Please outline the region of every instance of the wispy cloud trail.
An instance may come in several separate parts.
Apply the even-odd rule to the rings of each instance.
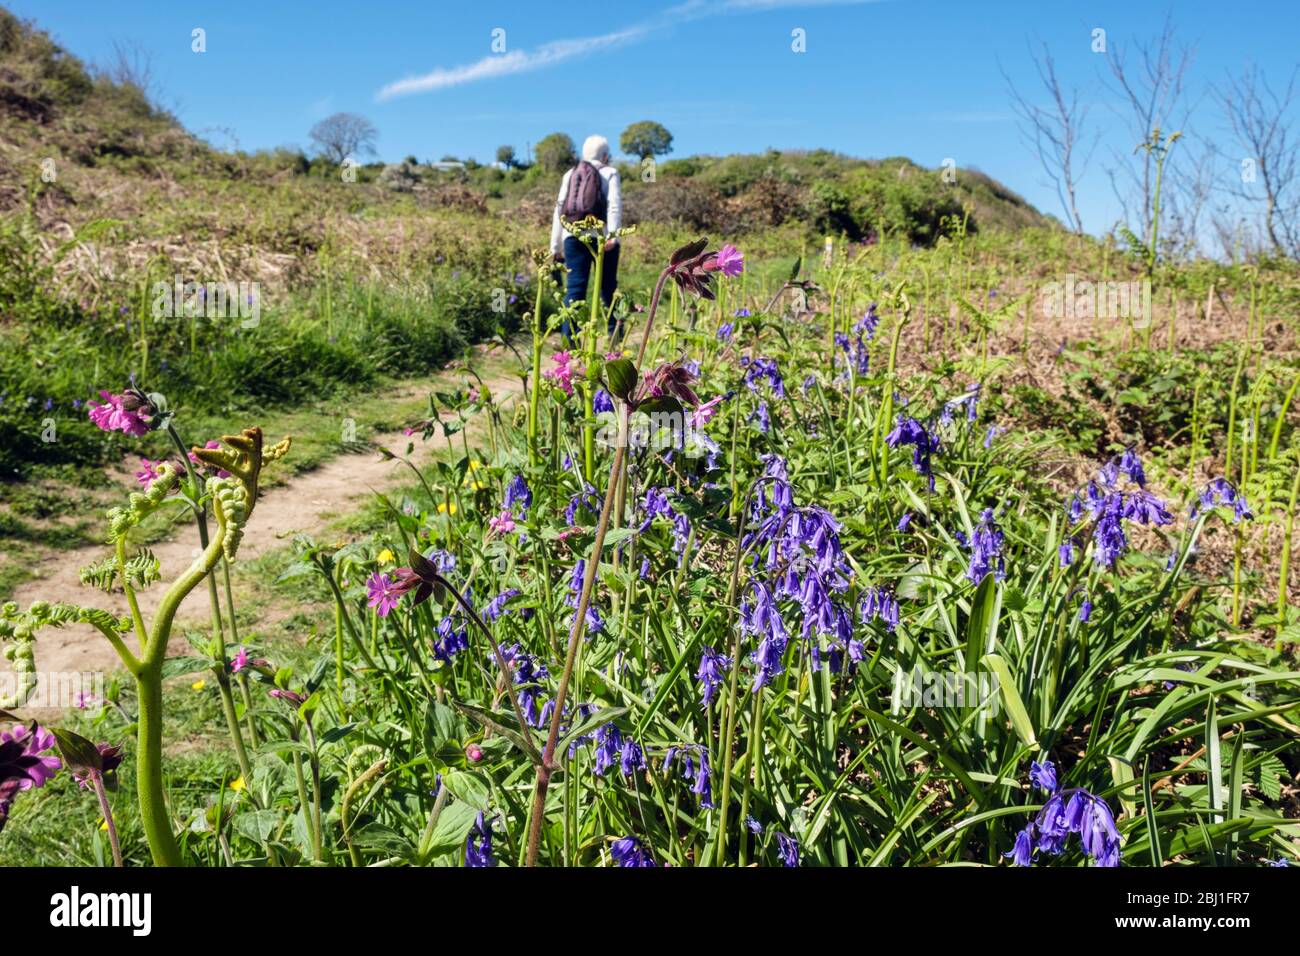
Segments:
[[[376,93],[376,100],[383,101],[402,96],[431,92],[489,79],[529,72],[553,66],[568,60],[645,40],[653,33],[677,23],[730,13],[758,12],[790,7],[857,5],[880,0],[723,0],[707,3],[702,0],[687,0],[665,12],[657,19],[601,35],[553,41],[531,50],[518,50],[488,56],[472,63],[449,68],[439,67],[427,73],[408,77],[385,85]]]

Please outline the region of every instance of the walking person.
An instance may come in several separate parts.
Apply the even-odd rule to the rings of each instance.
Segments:
[[[554,213],[550,244],[550,249],[557,262],[563,262],[567,271],[565,305],[586,299],[594,260],[593,252],[577,237],[567,234],[561,223],[561,217],[573,223],[592,215],[603,221],[604,255],[602,264],[600,296],[606,308],[610,307],[616,289],[619,254],[619,239],[614,235],[621,226],[622,204],[619,172],[610,162],[610,152],[607,138],[592,134],[583,143],[581,161],[562,177]],[[561,326],[562,335],[571,339],[576,331],[566,322]],[[608,324],[608,333],[613,334],[616,322],[611,314]]]

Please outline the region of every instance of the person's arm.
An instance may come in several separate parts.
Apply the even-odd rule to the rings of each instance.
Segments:
[[[570,173],[566,172],[562,178],[555,206],[550,241],[550,251],[555,256],[561,255],[564,230],[561,221],[561,213],[564,201],[566,197]]]
[[[620,173],[614,168],[608,182],[606,226],[606,236],[613,236],[621,226],[622,213]],[[616,238],[612,241],[617,242]]]

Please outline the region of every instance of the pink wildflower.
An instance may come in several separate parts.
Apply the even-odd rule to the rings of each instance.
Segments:
[[[30,727],[20,725],[11,732],[0,733],[0,743],[16,743],[24,746],[24,756],[39,757],[39,762],[27,769],[25,777],[19,778],[17,785],[19,791],[29,790],[43,786],[49,779],[53,778],[62,765],[60,758],[54,755],[38,756],[55,747],[56,742],[52,733],[37,724]]]
[[[396,607],[405,591],[398,588],[398,582],[387,575],[377,572],[371,575],[367,582],[368,606],[376,609],[376,613],[381,617],[385,617]]]
[[[503,510],[499,515],[490,519],[489,524],[490,531],[495,533],[506,534],[512,533],[516,528],[516,523],[513,514],[508,510]]]
[[[231,669],[233,673],[238,673],[249,664],[250,658],[245,647],[241,646],[230,662]]]
[[[162,464],[162,461],[152,461],[146,458],[140,457],[140,463],[141,467],[134,474],[138,482],[147,489],[159,477],[158,466]]]
[[[726,244],[721,247],[716,256],[716,268],[726,276],[733,277],[740,275],[744,270],[744,256],[734,245]]]
[[[103,431],[121,431],[126,434],[137,437],[142,436],[149,431],[147,422],[135,411],[124,408],[124,396],[111,394],[101,389],[100,394],[105,403],[88,402],[88,412],[90,420]]]
[[[695,428],[701,428],[711,420],[716,414],[718,406],[725,396],[720,395],[700,405],[691,412],[691,425]]]

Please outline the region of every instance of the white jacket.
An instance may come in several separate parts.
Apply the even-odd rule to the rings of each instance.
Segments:
[[[604,232],[607,236],[621,228],[621,184],[619,171],[612,165],[597,166],[601,179],[602,195],[608,204]],[[551,253],[557,255],[561,253],[563,240],[568,234],[561,224],[561,212],[567,194],[572,170],[568,170],[562,177],[554,212],[550,243]]]

